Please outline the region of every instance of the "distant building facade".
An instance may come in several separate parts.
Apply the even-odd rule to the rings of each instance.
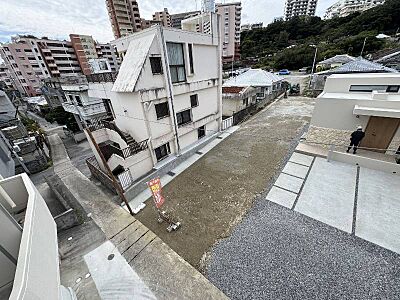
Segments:
[[[386,1],[384,0],[340,0],[328,8],[324,16],[324,19],[330,19],[336,17],[344,17],[349,15],[355,12],[359,12],[364,11],[382,4]]]
[[[202,0],[202,12],[210,13],[214,13],[215,11],[215,0]]]
[[[263,28],[263,22],[258,22],[260,23],[249,24],[245,24],[241,25],[241,32],[255,29],[259,29]]]
[[[153,15],[153,21],[157,21],[161,23],[162,26],[167,27],[171,27],[171,18],[167,8],[164,8],[164,10],[159,12],[155,12]]]
[[[285,20],[288,20],[296,16],[314,16],[316,12],[316,9],[318,0],[286,0],[285,4],[285,8],[284,12]]]
[[[171,27],[179,29],[182,29],[181,24],[182,21],[184,20],[198,15],[202,13],[199,11],[190,11],[192,12],[187,12],[183,13],[175,14],[170,15],[171,19]]]
[[[140,15],[139,9],[138,2],[133,0],[106,0],[106,4],[114,35],[116,39],[130,34],[138,31],[142,30],[142,21]]]
[[[12,38],[11,43],[3,44],[0,47],[0,54],[3,59],[11,77],[10,79],[21,94],[32,96],[41,95],[41,80],[45,78],[54,77],[60,77],[73,76],[81,74],[81,69],[71,42],[67,41],[52,40],[47,38],[37,38],[33,36],[18,36]]]
[[[231,2],[233,3],[221,4],[216,4],[216,10],[218,14],[222,16],[222,57],[223,63],[229,63],[240,59],[240,41],[241,19],[241,2]]]

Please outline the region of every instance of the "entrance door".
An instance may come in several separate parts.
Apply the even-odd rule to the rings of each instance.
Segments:
[[[400,125],[400,119],[389,118],[381,117],[370,117],[368,125],[365,131],[366,135],[361,144],[362,147],[380,149],[387,149],[389,146]],[[387,152],[384,150],[370,150],[372,151],[384,153]]]

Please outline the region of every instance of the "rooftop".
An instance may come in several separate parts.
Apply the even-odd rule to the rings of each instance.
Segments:
[[[317,73],[321,75],[324,74],[338,74],[357,73],[397,73],[398,71],[394,69],[386,67],[378,63],[370,61],[360,57],[353,61],[347,63],[341,66],[334,69]],[[358,77],[361,74],[357,74]]]
[[[265,71],[261,69],[249,69],[249,70],[233,78],[228,79],[223,86],[226,87],[235,87],[256,86],[272,86],[276,82],[282,81],[283,78],[275,74]]]
[[[341,63],[344,64],[355,60],[356,58],[346,54],[344,55],[337,55],[328,59],[324,60],[320,62],[319,63],[319,64],[323,64],[325,65]]]

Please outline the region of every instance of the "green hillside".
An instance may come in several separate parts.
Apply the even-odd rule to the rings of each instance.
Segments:
[[[372,53],[385,48],[395,47],[394,43],[374,38],[377,34],[382,33],[393,35],[400,31],[400,0],[388,0],[385,4],[361,13],[355,13],[347,17],[328,20],[323,20],[319,17],[303,18],[296,17],[288,21],[281,21],[270,24],[265,28],[242,32],[241,48],[242,58],[255,57],[262,58],[259,64],[260,67],[297,69],[311,64],[313,59],[313,49],[308,45],[313,44],[318,45],[319,51],[318,60],[338,54],[347,53],[354,56],[360,55],[365,37],[367,37],[367,41],[364,54]],[[292,45],[297,47],[287,48]]]

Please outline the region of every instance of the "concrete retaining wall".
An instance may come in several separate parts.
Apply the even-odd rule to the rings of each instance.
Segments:
[[[400,164],[392,163],[384,161],[368,158],[335,151],[332,151],[328,156],[330,160],[337,161],[349,164],[356,165],[367,168],[386,172],[395,174],[400,175]]]

